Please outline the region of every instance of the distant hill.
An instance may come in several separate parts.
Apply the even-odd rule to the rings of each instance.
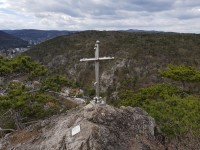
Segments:
[[[15,48],[22,47],[26,47],[28,46],[28,42],[13,36],[9,34],[2,31],[0,31],[0,49]]]
[[[122,89],[130,89],[137,90],[142,87],[146,87],[156,83],[163,83],[164,79],[159,76],[159,71],[164,68],[166,68],[168,64],[178,65],[183,64],[187,66],[193,66],[200,69],[200,35],[196,34],[159,33],[140,33],[95,31],[87,31],[73,34],[74,35],[58,37],[40,44],[25,53],[25,54],[30,56],[48,66],[52,72],[62,73],[66,75],[70,78],[81,83],[82,86],[93,88],[94,78],[94,63],[90,62],[85,63],[78,61],[82,58],[87,58],[94,57],[94,45],[96,40],[100,40],[100,56],[114,56],[116,60],[111,60],[100,64],[101,91],[105,94],[109,95],[113,95],[115,91],[119,91]]]
[[[22,39],[31,43],[40,43],[50,39],[54,38],[58,36],[67,35],[69,35],[75,32],[73,31],[65,31],[49,30],[42,30],[28,29],[24,29],[22,30],[3,30],[6,32],[12,35]]]
[[[125,32],[140,32],[141,34],[141,32],[154,33],[160,33],[164,31],[149,30],[143,30],[133,29],[129,29],[127,30],[120,30],[118,31]]]

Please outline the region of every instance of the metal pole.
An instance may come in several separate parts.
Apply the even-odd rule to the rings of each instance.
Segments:
[[[99,85],[100,87],[99,83],[100,85],[99,80],[99,43],[101,42],[97,41],[96,42],[95,47],[96,45],[95,58],[96,58],[95,65],[95,71],[96,85],[96,97],[98,101],[100,99],[99,90]]]

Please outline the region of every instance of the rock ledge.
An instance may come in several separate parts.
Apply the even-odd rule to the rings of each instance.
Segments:
[[[123,107],[119,109],[108,105],[99,105],[95,106],[91,104],[86,105],[86,106],[69,111],[67,114],[63,114],[58,116],[54,116],[49,119],[40,122],[28,127],[24,130],[13,133],[5,138],[0,140],[0,150],[6,149],[25,150],[152,150],[161,150],[165,147],[157,141],[156,137],[154,132],[156,127],[155,120],[146,113],[146,112],[139,108]],[[80,126],[80,132],[79,132],[72,136],[72,131],[76,126]]]

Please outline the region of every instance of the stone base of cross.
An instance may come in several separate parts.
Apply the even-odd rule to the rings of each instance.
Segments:
[[[103,104],[101,105],[106,104],[106,102],[102,97],[96,98],[98,97],[94,97],[92,101],[91,102],[91,103],[98,104]]]
[[[100,88],[99,73],[99,62],[105,60],[111,60],[115,58],[113,57],[99,57],[99,44],[100,42],[98,41],[97,40],[94,48],[95,50],[95,58],[84,58],[79,61],[94,61],[95,63],[95,78],[96,80],[94,86],[95,84],[96,94],[96,95],[93,100],[92,103],[99,104],[105,104],[106,102],[101,98],[99,94]]]

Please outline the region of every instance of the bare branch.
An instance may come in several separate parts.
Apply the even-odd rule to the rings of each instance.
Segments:
[[[39,91],[41,89],[36,89],[32,90],[25,93],[31,93]]]
[[[23,123],[25,125],[30,124],[37,123],[41,120],[37,121],[34,121]]]
[[[0,126],[0,131],[4,131],[2,132],[7,131],[12,131],[13,132],[18,130],[10,129],[2,129]]]
[[[8,110],[8,111],[1,115],[0,118],[4,117],[6,114],[10,112],[10,110]]]

